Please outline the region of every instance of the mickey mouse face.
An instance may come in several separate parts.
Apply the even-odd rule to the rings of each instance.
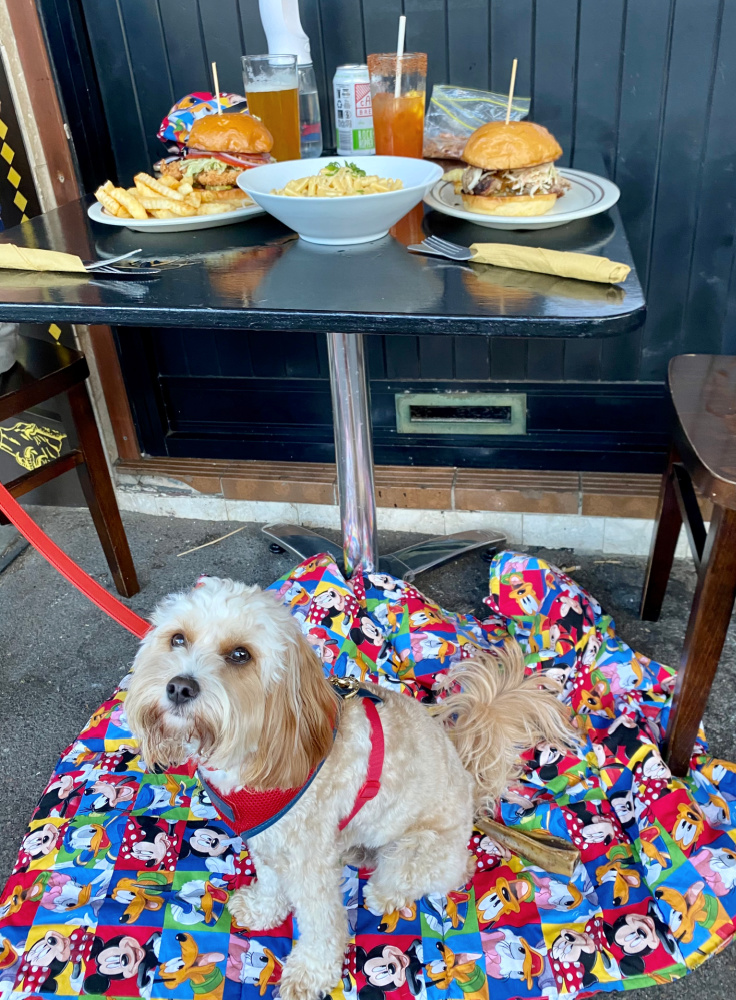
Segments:
[[[383,641],[381,632],[379,629],[371,619],[367,617],[363,617],[360,622],[362,631],[365,637],[374,645],[381,645],[382,641]]]
[[[539,762],[541,766],[550,765],[558,762],[564,758],[564,751],[552,743],[539,743],[536,748]]]
[[[190,838],[190,845],[192,849],[212,857],[218,857],[226,853],[229,847],[230,839],[223,833],[213,828],[202,828],[195,831]]]
[[[364,964],[363,971],[368,981],[377,986],[390,991],[404,984],[406,980],[406,969],[411,960],[398,947],[391,945],[386,945],[383,949],[381,954],[367,959]]]
[[[112,979],[129,979],[134,977],[142,960],[145,956],[145,952],[137,940],[130,936],[123,936],[113,939],[97,953],[97,966],[100,973]]]
[[[630,955],[639,954],[643,952],[649,953],[657,948],[658,942],[654,921],[648,916],[634,913],[629,913],[622,921],[617,921],[614,933],[614,940],[625,953]]]
[[[610,800],[616,814],[622,825],[624,825],[635,820],[635,806],[633,796],[630,790],[625,792],[619,793],[612,796]]]
[[[22,849],[26,852],[33,858],[46,856],[52,852],[56,846],[59,835],[59,830],[52,824],[48,823],[26,835],[23,842]]]

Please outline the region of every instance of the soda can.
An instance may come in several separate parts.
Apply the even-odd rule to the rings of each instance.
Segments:
[[[337,68],[333,82],[336,134],[336,143],[338,155],[375,155],[375,145],[369,75],[367,65],[361,64],[347,64]]]

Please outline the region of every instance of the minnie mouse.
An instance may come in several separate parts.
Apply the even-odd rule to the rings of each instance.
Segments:
[[[58,979],[65,970],[69,970],[69,985],[74,993],[79,993],[84,956],[89,939],[85,928],[77,927],[68,935],[52,928],[34,943],[23,958],[18,973],[18,985],[22,980],[24,993],[40,991],[53,994],[65,989]]]
[[[324,626],[329,629],[334,629],[336,621],[340,619],[343,629],[349,626],[352,615],[358,614],[360,606],[352,595],[344,595],[340,593],[333,587],[329,587],[324,591],[314,596],[308,619],[311,623]]]
[[[617,819],[613,817],[599,813],[590,811],[589,806],[595,809],[595,803],[582,801],[575,803],[569,803],[563,808],[563,813],[572,814],[573,818],[566,817],[571,827],[571,832],[574,844],[601,844],[606,846],[613,842],[617,833]]]
[[[175,859],[173,850],[174,844],[173,830],[174,824],[165,822],[160,825],[155,818],[147,816],[141,816],[130,820],[129,830],[125,852],[141,863],[148,869],[159,869],[167,860],[172,866]]]
[[[366,983],[358,991],[359,1000],[383,1000],[388,995],[400,991],[401,997],[418,996],[423,990],[421,940],[415,940],[405,952],[393,944],[377,945],[367,952],[361,947],[356,947],[356,968],[366,978]]]
[[[25,836],[21,846],[21,851],[28,855],[31,860],[50,855],[59,844],[62,834],[60,829],[50,822],[31,831]]]

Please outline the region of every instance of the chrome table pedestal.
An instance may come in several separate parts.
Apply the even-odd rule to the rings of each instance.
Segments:
[[[410,581],[420,573],[440,565],[477,548],[502,548],[506,537],[497,531],[472,530],[439,537],[411,545],[385,556],[378,555],[369,388],[367,377],[362,334],[327,333],[337,472],[343,541],[342,551],[336,544],[308,529],[294,525],[272,524],[263,528],[264,533],[302,560],[323,552],[333,555],[339,566],[341,559],[348,578],[356,571],[385,573]]]

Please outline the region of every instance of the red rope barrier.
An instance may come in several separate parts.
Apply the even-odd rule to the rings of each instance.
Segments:
[[[18,530],[41,555],[74,586],[109,616],[138,638],[142,638],[151,628],[150,624],[112,595],[84,571],[52,541],[10,494],[4,486],[0,483],[0,509]]]

